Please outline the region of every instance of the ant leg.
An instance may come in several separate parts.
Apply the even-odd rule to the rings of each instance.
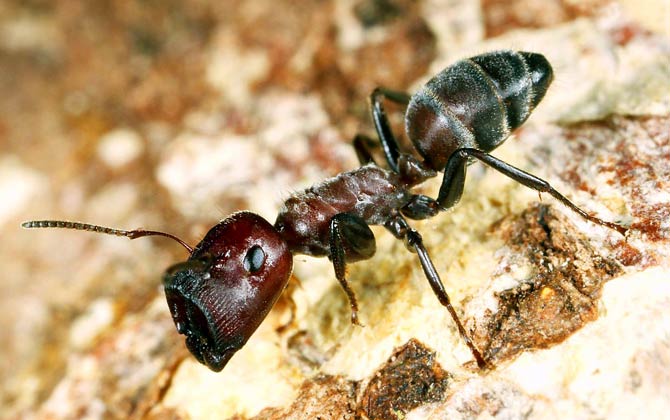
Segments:
[[[444,178],[438,196],[437,201],[442,208],[448,208],[456,204],[462,195],[467,163],[469,158],[475,158],[512,179],[524,185],[541,193],[546,192],[558,200],[567,207],[588,221],[615,230],[625,236],[628,229],[616,223],[608,222],[587,213],[577,206],[556,190],[546,181],[511,165],[489,154],[476,149],[468,148],[463,148],[455,151],[450,157],[445,168]]]
[[[391,130],[389,122],[383,107],[382,98],[407,106],[411,98],[410,94],[377,87],[370,96],[371,108],[373,121],[387,162],[391,170],[399,174],[401,182],[409,186],[416,185],[436,175],[436,172],[421,162],[413,155],[401,152],[397,140]],[[368,150],[362,150],[367,146],[364,141],[368,144],[373,140],[364,136],[357,136],[354,140],[354,145],[361,163],[367,163],[372,160]]]
[[[400,153],[397,162],[397,172],[400,176],[400,181],[410,187],[421,183],[427,179],[436,176],[437,173],[419,161],[412,155],[405,153]],[[369,149],[372,147],[374,140],[367,136],[362,134],[357,134],[353,140],[353,146],[356,152],[360,164],[365,165],[371,163],[378,165]],[[411,218],[416,219],[416,218],[409,216]]]
[[[335,273],[337,279],[347,295],[351,309],[351,320],[352,324],[363,326],[358,320],[358,307],[356,298],[346,279],[346,262],[353,262],[368,259],[373,256],[376,250],[376,245],[374,235],[365,221],[361,217],[346,213],[338,213],[331,219],[329,227],[329,236],[330,258],[332,260]]]
[[[370,151],[370,145],[374,142],[371,138],[365,135],[361,134],[357,134],[354,138],[352,143],[356,153],[358,160],[361,165],[365,165],[371,163],[377,164],[374,159]]]
[[[389,221],[385,226],[391,233],[399,239],[403,239],[409,249],[417,253],[425,276],[438,300],[447,309],[456,325],[459,333],[470,350],[479,368],[486,368],[487,364],[482,355],[476,347],[462,324],[458,315],[452,305],[438,273],[433,264],[423,243],[421,235],[414,229],[410,227],[402,216],[399,215]]]
[[[390,167],[394,172],[398,172],[399,145],[392,131],[382,103],[382,97],[399,104],[407,105],[412,97],[407,93],[390,90],[385,88],[378,87],[371,93],[370,98],[372,117],[381,144],[387,161]]]
[[[408,218],[415,220],[421,220],[433,217],[439,212],[440,208],[439,204],[433,199],[425,195],[417,194],[412,196],[408,203],[401,209],[401,213]]]

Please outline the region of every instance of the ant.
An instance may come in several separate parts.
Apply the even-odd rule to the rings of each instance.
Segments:
[[[62,221],[33,221],[22,223],[24,228],[62,228],[90,231],[127,237],[164,236],[179,242],[191,255],[188,259],[169,268],[162,278],[168,305],[178,332],[186,336],[186,345],[197,360],[215,371],[220,371],[256,330],[285,288],[291,273],[293,253],[328,257],[332,262],[336,278],[346,294],[351,308],[351,323],[359,325],[357,299],[346,278],[346,264],[371,258],[377,249],[370,225],[382,225],[417,254],[424,273],[439,302],[447,309],[480,369],[488,364],[469,336],[454,308],[418,232],[409,226],[407,219],[426,219],[454,206],[462,197],[467,166],[478,160],[516,181],[541,193],[545,191],[588,221],[626,234],[627,228],[587,214],[543,180],[488,154],[507,139],[511,132],[525,121],[544,96],[553,78],[553,68],[542,54],[528,52],[495,51],[460,61],[441,71],[413,95],[382,88],[375,89],[370,96],[372,117],[389,169],[376,165],[369,148],[371,139],[359,134],[353,143],[362,167],[338,175],[290,196],[283,205],[274,224],[249,211],[236,212],[215,225],[195,248],[169,233],[139,229],[127,231],[88,224]],[[383,98],[406,106],[406,132],[422,160],[412,154],[401,152],[382,105]],[[438,174],[445,171],[437,199],[411,192],[411,188]]]

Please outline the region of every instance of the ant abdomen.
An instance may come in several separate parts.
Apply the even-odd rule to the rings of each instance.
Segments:
[[[511,131],[520,126],[543,97],[553,78],[552,68],[544,56],[534,53],[511,51],[496,51],[460,61],[440,72],[426,83],[410,100],[406,115],[406,131],[417,150],[433,170],[443,170],[449,158],[454,151],[461,148],[474,148],[488,152],[500,145],[509,135]]]

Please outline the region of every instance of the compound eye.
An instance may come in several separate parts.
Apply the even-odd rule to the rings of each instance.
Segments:
[[[252,273],[258,271],[262,266],[266,258],[266,256],[264,252],[260,246],[254,244],[249,250],[245,256],[244,261],[244,267],[247,271]]]

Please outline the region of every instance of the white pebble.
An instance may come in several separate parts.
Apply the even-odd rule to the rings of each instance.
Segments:
[[[136,131],[125,128],[120,128],[111,131],[105,134],[99,139],[99,143],[97,151],[100,159],[108,166],[112,168],[118,168],[123,166],[135,159],[142,153],[144,147],[142,139]]]

